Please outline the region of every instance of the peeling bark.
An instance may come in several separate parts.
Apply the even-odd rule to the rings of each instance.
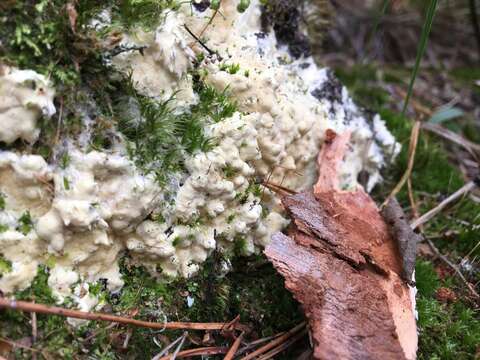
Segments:
[[[409,286],[402,279],[402,262],[396,243],[389,233],[389,229],[372,199],[361,189],[351,192],[339,190],[337,180],[338,167],[349,141],[350,133],[337,135],[332,131],[327,131],[327,140],[319,155],[319,179],[312,192],[304,192],[284,197],[281,201],[293,220],[287,236],[281,233],[275,234],[270,245],[265,249],[265,253],[285,279],[285,285],[303,306],[311,328],[315,359],[414,359],[417,346],[417,337],[414,313],[414,303]]]

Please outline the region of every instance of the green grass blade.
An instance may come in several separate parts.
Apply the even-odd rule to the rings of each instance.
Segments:
[[[428,40],[432,25],[438,1],[436,0],[431,0],[429,6],[421,34],[420,43],[417,51],[415,64],[412,73],[407,94],[404,105],[402,111],[402,115],[405,115],[406,110],[413,91],[413,86],[420,66],[421,60],[424,54]]]
[[[370,49],[371,45],[372,42],[375,37],[379,27],[380,21],[386,12],[387,9],[390,3],[390,0],[384,0],[380,11],[377,15],[375,19],[374,26],[368,40],[366,49]]]

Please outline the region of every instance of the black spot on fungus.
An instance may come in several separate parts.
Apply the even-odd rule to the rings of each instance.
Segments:
[[[194,8],[198,11],[200,12],[204,12],[206,10],[210,7],[210,0],[202,0],[199,2],[193,1],[192,3]]]
[[[335,76],[331,70],[327,70],[327,80],[323,82],[321,86],[312,91],[310,94],[319,100],[325,99],[332,103],[332,105],[336,102],[342,104],[342,91],[343,87],[339,80]]]
[[[272,0],[266,5],[262,7],[261,24],[263,32],[268,32],[272,27],[274,31],[279,45],[287,45],[290,55],[295,58],[306,57],[311,55],[311,48],[308,38],[300,30],[300,21],[302,20],[300,0]]]

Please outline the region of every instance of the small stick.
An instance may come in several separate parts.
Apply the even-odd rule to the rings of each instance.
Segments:
[[[259,345],[277,338],[285,334],[285,332],[282,332],[275,335],[267,337],[262,338],[251,342],[246,345],[240,349],[237,353],[237,355],[241,355],[245,353],[247,351]]]
[[[32,345],[35,345],[38,335],[37,324],[37,320],[36,313],[32,312],[34,313],[31,313],[31,317],[32,333]],[[34,351],[34,353],[32,353],[32,360],[36,360],[37,359],[37,355]]]
[[[176,340],[172,342],[168,345],[159,353],[152,358],[152,360],[158,360],[163,356],[172,348],[178,343],[182,340],[183,336],[181,336],[176,339]]]
[[[422,124],[422,128],[431,132],[441,137],[463,147],[465,149],[474,157],[478,159],[478,153],[480,153],[480,144],[475,143],[466,139],[460,135],[438,124],[435,124],[427,122]]]
[[[304,330],[297,334],[293,337],[287,341],[281,344],[277,347],[268,352],[262,356],[259,357],[258,360],[267,360],[272,358],[279,353],[283,351],[289,347],[303,337],[307,333],[307,329],[304,329]]]
[[[113,322],[140,327],[155,329],[179,329],[202,330],[221,330],[229,323],[206,323],[184,322],[171,322],[161,323],[145,321],[102,313],[86,312],[41,304],[29,302],[12,300],[4,298],[0,298],[0,308],[7,308],[27,312],[31,312],[75,318],[88,320]],[[237,330],[248,331],[248,327],[237,323],[233,325]]]
[[[243,360],[248,360],[252,359],[281,344],[294,335],[299,331],[305,327],[306,324],[307,323],[303,322],[301,323],[290,330],[283,335],[277,338],[265,345],[253,352],[242,358],[240,359]]]
[[[456,274],[467,287],[471,293],[475,298],[480,299],[480,295],[476,292],[473,286],[469,283],[460,270],[457,266],[450,261],[447,257],[442,254],[429,238],[425,238],[430,247],[441,260],[451,268],[455,271]]]
[[[188,28],[186,24],[184,24],[184,27],[189,34],[211,55],[214,55],[215,53],[215,52],[208,48],[193,32]]]
[[[183,345],[188,334],[188,332],[184,332],[183,336],[182,336],[180,341],[174,352],[171,357],[170,360],[175,360],[181,349]]]
[[[290,189],[280,185],[273,183],[269,181],[266,181],[262,182],[262,185],[276,193],[282,196],[286,196],[296,194],[296,191]]]
[[[444,200],[434,208],[429,211],[414,221],[410,225],[412,229],[414,229],[424,224],[430,220],[439,213],[451,203],[459,199],[472,190],[476,187],[475,181],[470,181],[461,188]]]
[[[232,360],[237,352],[237,351],[244,336],[245,332],[242,332],[235,340],[231,347],[226,355],[225,354],[224,360]]]
[[[407,180],[407,185],[409,201],[412,209],[412,215],[414,220],[418,219],[420,215],[419,214],[418,208],[413,191],[412,181],[411,180],[411,175]]]
[[[415,155],[418,142],[419,134],[421,126],[421,121],[417,120],[412,128],[410,139],[409,150],[409,155],[407,168],[401,179],[381,206],[381,208],[385,207],[385,206],[391,199],[397,195],[397,194],[402,188],[407,180],[410,176],[413,168]]]
[[[63,107],[63,97],[60,97],[60,109],[57,124],[56,134],[54,142],[54,146],[55,145],[58,143],[60,136],[60,132],[62,123]]]
[[[213,15],[212,15],[207,23],[201,31],[198,37],[201,38],[204,33],[206,30],[210,25],[216,16],[219,11],[221,4],[222,0],[220,0],[219,3],[217,10],[216,8],[215,10]]]
[[[223,347],[201,347],[203,348],[198,348],[181,351],[177,354],[177,358],[184,358],[201,355],[214,355],[223,354],[227,353],[228,349],[229,348]],[[166,355],[168,356],[161,357],[159,360],[170,360],[170,355]]]

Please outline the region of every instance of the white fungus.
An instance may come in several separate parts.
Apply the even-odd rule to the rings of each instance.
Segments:
[[[287,225],[277,196],[257,183],[266,180],[296,190],[310,188],[316,180],[316,158],[327,128],[353,133],[351,147],[342,167],[342,186],[349,189],[358,186],[357,177],[362,170],[369,174],[367,188],[371,189],[380,179],[380,168],[398,153],[399,147],[378,115],[370,120],[355,106],[344,87],[338,84],[333,93],[327,93],[333,79],[327,69],[319,68],[311,58],[291,59],[284,49],[279,49],[273,33],[260,35],[260,7],[256,1],[241,15],[236,9],[238,1],[226,0],[222,2],[222,16],[216,16],[208,27],[203,30],[213,14],[211,10],[191,13],[188,6],[166,13],[158,30],[150,33],[139,31],[124,35],[123,46],[145,47],[142,51],[130,50],[115,56],[112,64],[122,71],[131,71],[138,90],[160,100],[178,91],[175,103],[180,108],[197,102],[190,71],[195,55],[205,51],[185,30],[184,23],[196,34],[202,33],[208,45],[220,55],[206,56],[201,65],[204,81],[219,91],[227,90],[240,109],[232,117],[207,126],[206,131],[216,144],[211,151],[196,153],[185,158],[185,173],[175,175],[176,184],[162,188],[152,176],[143,174],[119,147],[107,152],[81,150],[83,146],[68,148],[69,163],[62,166],[47,163],[39,155],[22,155],[8,151],[0,152],[0,191],[5,199],[5,211],[1,212],[0,223],[9,229],[0,234],[0,254],[12,263],[12,270],[0,278],[0,289],[6,293],[25,288],[35,276],[37,265],[49,261],[51,265],[49,283],[60,302],[70,295],[84,311],[96,305],[96,300],[89,295],[87,283],[106,279],[107,288],[114,292],[123,286],[117,261],[125,249],[135,261],[145,266],[157,277],[193,276],[214,249],[227,252],[235,250],[246,255],[256,252],[269,242],[271,235]],[[36,120],[42,112],[48,116],[54,113],[53,91],[43,77],[30,71],[15,71],[0,78],[0,140],[10,143],[19,137],[33,143],[37,137]],[[33,229],[25,235],[18,230],[18,220],[27,209],[32,217]],[[36,90],[25,87],[32,78],[36,83]]]
[[[55,107],[53,103],[54,91],[49,82],[44,76],[30,70],[21,70],[10,68],[0,68],[0,141],[10,144],[18,139],[22,139],[30,143],[34,143],[37,139],[39,134],[39,130],[36,126],[39,116],[51,117],[55,112]]]

